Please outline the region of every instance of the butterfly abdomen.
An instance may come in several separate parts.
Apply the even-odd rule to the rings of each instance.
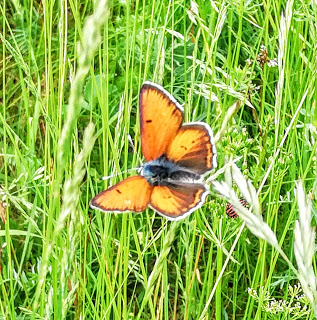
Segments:
[[[176,170],[170,174],[170,179],[174,181],[191,182],[199,181],[201,180],[201,176],[189,170],[185,170],[179,169],[180,170]]]

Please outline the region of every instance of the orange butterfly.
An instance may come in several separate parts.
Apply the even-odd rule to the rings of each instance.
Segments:
[[[127,178],[106,190],[100,193],[91,200],[90,206],[105,212],[119,212],[132,211],[139,212],[143,211],[149,206],[165,217],[170,220],[179,220],[184,218],[203,204],[208,193],[208,188],[203,182],[203,176],[216,166],[216,151],[211,128],[206,123],[194,122],[182,125],[183,117],[183,109],[173,96],[160,86],[147,80],[141,88],[139,101],[140,115],[141,140],[142,152],[146,161],[139,169],[139,175]]]

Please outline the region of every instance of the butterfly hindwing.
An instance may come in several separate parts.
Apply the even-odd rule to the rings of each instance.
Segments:
[[[131,211],[140,212],[145,210],[147,207],[151,196],[152,188],[145,178],[140,176],[134,176],[127,178],[95,196],[91,201],[90,206],[97,209],[108,212],[109,211],[120,211],[118,212]]]
[[[191,123],[183,125],[179,130],[176,136],[171,143],[167,151],[166,155],[169,160],[172,161],[178,165],[189,169],[199,174],[205,173],[216,166],[216,154],[212,131],[208,124],[198,122],[196,123]]]
[[[165,153],[172,140],[174,139],[183,121],[183,110],[179,103],[165,90],[161,87],[151,82],[145,82],[140,91],[140,118],[141,138],[142,152],[147,162],[148,161],[155,160]]]
[[[165,217],[170,220],[177,220],[182,219],[201,206],[204,201],[208,192],[205,185],[200,183],[185,183],[181,184],[170,184],[158,186],[154,186],[150,199],[150,206],[159,213]]]

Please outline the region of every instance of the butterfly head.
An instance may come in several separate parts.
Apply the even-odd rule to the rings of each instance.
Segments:
[[[141,166],[139,170],[139,174],[145,178],[152,185],[162,185],[170,178],[171,172],[173,172],[177,166],[172,162],[167,160],[166,156],[162,154],[158,159],[147,162]]]

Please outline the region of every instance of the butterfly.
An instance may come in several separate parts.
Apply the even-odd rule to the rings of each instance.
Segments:
[[[106,212],[124,212],[129,211],[142,212],[149,206],[163,216],[170,220],[181,220],[197,209],[205,202],[209,189],[203,182],[204,176],[211,170],[216,167],[216,150],[213,138],[213,132],[208,124],[201,122],[195,122],[183,124],[183,109],[179,102],[168,92],[162,87],[147,80],[141,87],[139,100],[141,145],[143,155],[146,161],[138,170],[139,175],[132,176],[125,179],[95,196],[90,203],[90,207]]]

